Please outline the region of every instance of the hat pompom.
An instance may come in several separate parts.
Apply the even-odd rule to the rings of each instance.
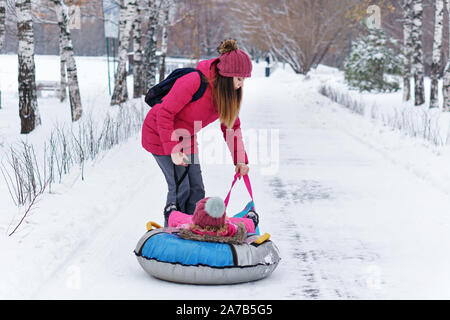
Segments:
[[[234,50],[236,50],[238,49],[238,45],[236,40],[234,39],[227,39],[222,42],[221,43],[218,48],[218,53],[220,54],[224,54]]]
[[[205,206],[205,210],[210,216],[214,218],[218,218],[222,217],[224,212],[225,212],[225,205],[223,200],[219,197],[211,197],[206,201]]]
[[[192,218],[193,224],[201,227],[205,227],[209,226],[218,227],[222,226],[224,224],[226,215],[225,210],[225,205],[223,200],[219,197],[209,197],[201,199],[197,202],[195,211]]]

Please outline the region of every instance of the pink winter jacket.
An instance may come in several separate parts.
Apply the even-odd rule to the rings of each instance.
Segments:
[[[239,223],[243,223],[248,233],[255,233],[255,229],[256,229],[252,220],[248,218],[226,217],[226,224],[228,225],[228,229],[227,233],[220,235],[223,236],[231,236],[235,234],[237,230],[237,226]],[[175,210],[170,214],[168,222],[168,226],[177,228],[182,227],[190,229],[193,223],[191,218],[194,216]],[[199,232],[194,232],[199,234],[203,234],[205,233]]]
[[[212,84],[208,84],[207,88],[203,96],[195,102],[189,102],[200,86],[200,75],[196,72],[192,72],[183,76],[176,81],[170,91],[162,100],[162,102],[154,106],[149,111],[144,121],[142,129],[142,146],[151,153],[158,155],[169,155],[173,152],[182,151],[187,154],[198,153],[197,135],[196,134],[200,129],[217,120],[219,117],[216,106],[213,102],[212,88]],[[226,139],[227,135],[226,126],[221,123],[221,128],[225,140],[232,155],[234,164],[239,162],[248,164],[248,159],[244,147],[240,126],[240,120],[238,116],[233,126],[233,131],[229,130],[228,136],[232,138]],[[213,64],[218,58],[200,61],[197,66],[204,76],[211,79],[215,77]],[[177,129],[185,129],[183,130],[177,130],[173,140],[171,139],[173,131]]]

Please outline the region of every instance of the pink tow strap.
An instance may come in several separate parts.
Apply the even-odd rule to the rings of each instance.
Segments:
[[[226,207],[228,206],[229,200],[231,193],[233,187],[237,180],[239,176],[239,172],[237,172],[234,177],[231,187],[227,196],[224,201]],[[249,193],[252,200],[253,201],[252,189],[248,175],[248,174],[243,176],[244,182],[247,189]]]

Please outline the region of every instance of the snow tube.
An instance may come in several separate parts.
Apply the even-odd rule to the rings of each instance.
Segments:
[[[138,261],[144,270],[149,274],[157,278],[174,282],[194,284],[229,284],[247,282],[261,279],[266,277],[274,271],[280,261],[279,250],[272,241],[266,240],[262,242],[256,240],[262,238],[258,235],[250,235],[243,244],[233,244],[187,240],[178,237],[176,232],[171,233],[169,228],[161,228],[148,231],[140,240],[135,250]]]
[[[280,260],[279,251],[275,244],[269,240],[270,235],[266,233],[261,237],[258,226],[254,233],[248,233],[245,241],[241,244],[236,244],[200,241],[184,239],[177,236],[177,228],[163,228],[154,224],[158,229],[151,230],[153,224],[147,226],[148,231],[139,241],[134,251],[141,266],[149,274],[160,279],[176,282],[194,284],[229,284],[247,282],[262,279],[270,275],[276,268]],[[243,179],[252,200],[246,206],[242,212],[235,214],[234,218],[244,218],[250,210],[255,210],[252,192],[249,178],[246,174]],[[228,205],[231,191],[240,173],[236,173],[229,192],[224,202]]]

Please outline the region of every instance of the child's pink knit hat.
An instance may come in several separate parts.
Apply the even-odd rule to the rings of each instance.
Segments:
[[[223,200],[219,197],[206,197],[206,198],[199,200],[196,205],[192,220],[194,224],[201,227],[212,226],[218,227],[224,224],[226,215],[225,210],[225,205]]]
[[[237,41],[233,39],[228,39],[220,43],[222,44],[218,47],[218,51],[220,54],[219,58],[219,63],[217,64],[218,72],[221,75],[227,77],[251,77],[252,63],[250,58],[248,54],[238,48]]]

